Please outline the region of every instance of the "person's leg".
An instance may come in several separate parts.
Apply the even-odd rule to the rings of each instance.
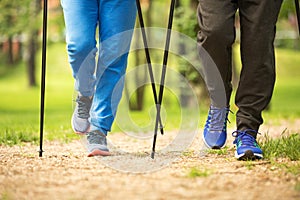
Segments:
[[[97,76],[96,91],[94,96],[91,114],[91,130],[98,130],[106,135],[108,131],[110,131],[122,93],[124,79],[127,63],[127,58],[134,26],[136,17],[136,7],[135,0],[100,0],[99,7],[99,34],[100,38],[98,67],[97,72]]]
[[[237,90],[235,102],[239,109],[237,113],[237,130],[251,129],[256,131],[250,133],[255,137],[259,127],[263,122],[261,114],[262,110],[267,106],[270,101],[274,87],[275,77],[275,67],[274,48],[273,44],[275,36],[275,27],[282,0],[239,0],[239,7],[241,30],[241,51],[242,67],[239,85]]]
[[[92,0],[87,1],[77,0],[68,1],[66,0],[61,0],[61,4],[63,8],[64,17],[65,21],[66,33],[67,50],[69,58],[69,63],[70,63],[75,81],[75,89],[79,92],[71,122],[73,130],[80,134],[85,133],[89,130],[90,124],[88,120],[91,114],[89,114],[92,101],[91,99],[94,93],[95,77],[94,75],[95,71],[95,56],[97,51],[96,46],[95,33],[98,20],[98,0]]]
[[[234,25],[235,15],[237,8],[237,2],[230,0],[221,1],[217,0],[200,0],[198,8],[198,21],[200,29],[197,38],[199,47],[199,54],[202,60],[204,66],[203,67],[204,74],[208,90],[210,94],[211,101],[211,105],[203,133],[203,140],[207,147],[219,149],[224,146],[227,138],[227,120],[229,109],[229,103],[232,90],[231,82],[232,70],[232,45],[235,39],[235,30]],[[215,81],[217,76],[221,76],[220,81]],[[203,49],[207,52],[208,53],[203,53]],[[217,68],[217,70],[213,70],[213,68]],[[205,57],[210,56],[210,59]]]
[[[200,29],[197,36],[197,40],[198,44],[202,46],[207,52],[216,65],[223,80],[225,88],[227,99],[227,105],[229,105],[230,98],[232,90],[231,80],[232,76],[232,46],[235,40],[235,29],[234,25],[235,15],[237,8],[237,3],[232,0],[226,0],[222,1],[216,0],[199,0],[198,11],[198,21]],[[214,87],[207,88],[212,95]],[[207,68],[214,66],[204,66],[204,71],[206,67]],[[217,106],[213,101],[211,105]]]
[[[97,51],[96,46],[95,34],[98,18],[98,0],[81,1],[83,0],[74,0],[70,1],[66,0],[61,0],[61,4],[63,9],[66,31],[67,53],[68,51],[69,60],[75,80],[75,89],[80,92],[84,96],[92,96],[94,92],[95,76],[94,78],[95,66],[95,56]]]
[[[283,0],[241,0],[238,2],[239,7],[241,30],[241,50],[242,68],[235,101],[239,109],[237,113],[237,130],[232,135],[237,138],[233,141],[236,147],[235,157],[239,159],[254,159],[263,157],[263,153],[256,141],[256,137],[258,132],[259,127],[263,122],[261,113],[270,101],[273,91],[275,79],[275,69],[274,42],[276,27],[275,27],[282,1]]]

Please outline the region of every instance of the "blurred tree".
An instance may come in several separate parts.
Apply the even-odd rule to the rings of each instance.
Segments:
[[[25,59],[27,68],[29,85],[34,86],[36,85],[35,72],[36,67],[35,64],[35,55],[37,51],[38,44],[39,19],[39,15],[41,8],[41,0],[26,0],[18,1],[4,0],[0,0],[0,34],[2,37],[3,41],[8,43],[7,53],[8,61],[6,62],[13,64],[15,60],[13,54],[13,44],[14,38],[21,38],[23,39],[18,41],[20,45],[24,46],[23,50],[24,54],[23,58]]]
[[[34,23],[38,17],[41,10],[42,9],[41,4],[41,0],[33,0],[29,5],[30,14],[29,17],[29,21],[33,23],[31,27],[29,27],[28,34],[29,32],[27,46],[28,57],[26,58],[29,86],[36,86],[36,77],[35,79],[36,64],[35,59],[36,61],[36,53],[38,49],[38,42],[39,28],[38,24]]]
[[[135,68],[135,78],[134,82],[135,86],[133,87],[137,88],[134,94],[130,97],[128,93],[128,85],[125,85],[125,94],[126,96],[129,100],[129,109],[132,110],[139,110],[137,111],[143,110],[144,103],[145,89],[145,85],[147,78],[147,71],[142,67],[137,67],[139,68]],[[152,1],[150,0],[141,0],[141,6],[145,17],[144,22],[146,27],[151,27],[152,25],[152,20],[151,16],[152,12]],[[135,48],[134,57],[135,61],[134,66],[139,66],[146,63],[144,49],[138,50],[138,48]],[[139,46],[138,44],[141,40],[140,35],[139,33],[135,39],[134,44]],[[151,37],[150,32],[147,32],[147,39],[149,40]],[[139,23],[137,18],[136,28],[140,28]]]
[[[197,0],[181,1],[177,0],[176,10],[176,14],[175,27],[178,31],[195,40],[196,41],[197,32],[199,31],[199,27],[197,22],[196,13],[198,2]],[[182,76],[187,79],[190,84],[191,84],[199,99],[203,100],[207,100],[208,97],[206,88],[203,80],[201,76],[197,70],[186,60],[180,59],[179,62],[179,71]],[[189,94],[186,93],[186,88],[181,88],[181,102],[183,106],[188,106],[189,102]],[[185,42],[179,42],[179,51],[181,55],[192,53],[196,52],[188,52]]]
[[[298,32],[298,25],[297,21],[296,10],[295,5],[293,0],[285,0],[282,5],[281,11],[279,17],[279,19],[286,19],[296,32]]]
[[[288,19],[291,14],[295,14],[295,11],[294,0],[284,0],[282,5],[281,10],[279,14],[279,18],[282,19]]]
[[[4,43],[3,47],[4,53],[8,55],[4,57],[8,58],[7,59],[7,63],[11,65],[15,63],[14,62],[18,59],[14,59],[13,45],[15,41],[20,44],[21,44],[21,40],[14,40],[21,38],[20,36],[24,30],[28,27],[28,24],[29,10],[27,9],[30,2],[30,0],[17,1],[5,0],[0,0],[0,29],[1,43]],[[19,58],[19,55],[17,55],[16,58]]]

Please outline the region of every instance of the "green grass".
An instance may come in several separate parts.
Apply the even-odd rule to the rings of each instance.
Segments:
[[[189,150],[182,152],[182,155],[185,156],[189,157],[193,155],[195,152],[191,150]]]
[[[225,155],[226,155],[230,152],[229,151],[228,152],[229,148],[230,147],[226,146],[225,147],[221,149],[216,149],[218,150],[214,149],[207,149],[206,152],[210,154]]]
[[[300,135],[299,133],[295,133],[290,135],[286,135],[283,133],[280,138],[276,138],[276,139],[272,138],[268,135],[264,135],[266,136],[259,142],[264,153],[264,157],[267,159],[286,158],[290,159],[292,161],[299,161],[300,159]]]
[[[16,143],[20,140],[14,137],[20,133],[29,137],[34,138],[38,137],[39,127],[40,90],[39,87],[30,88],[27,83],[25,65],[22,63],[14,69],[10,69],[8,74],[2,75],[0,79],[1,102],[0,107],[0,122],[1,138],[9,137]],[[66,132],[71,133],[71,131],[69,123],[72,110],[73,81],[71,76],[66,57],[64,44],[56,44],[54,45],[49,45],[47,66],[46,83],[45,118],[45,136],[47,139],[56,138],[56,139],[65,138]],[[40,70],[37,71],[37,79],[39,82]],[[5,68],[6,66],[1,65],[0,68]],[[36,66],[40,69],[40,63]]]
[[[29,131],[23,130],[25,131],[4,130],[3,130],[3,132],[0,136],[0,144],[5,144],[10,146],[23,143],[24,142],[30,142],[37,143],[38,140],[39,142],[39,137],[36,135],[30,133],[30,129]]]
[[[269,118],[276,119],[280,118],[283,119],[294,119],[300,117],[300,106],[299,102],[300,96],[300,51],[297,51],[289,49],[285,49],[277,48],[275,52],[276,58],[276,79],[275,86],[272,99],[270,105],[270,109],[263,112],[264,118],[269,119]],[[242,65],[240,60],[239,45],[236,45],[234,49],[235,58],[237,65],[238,72],[240,70]],[[234,105],[234,98],[232,98],[231,104]],[[236,112],[236,107],[232,107],[233,111]],[[234,97],[234,95],[231,96]]]
[[[35,138],[39,136],[40,95],[40,87],[29,88],[27,82],[24,62],[13,68],[7,68],[4,64],[0,64],[0,68],[2,72],[0,76],[0,93],[2,94],[0,108],[0,127],[1,143],[7,143],[5,138],[9,138],[10,144],[16,144],[24,140],[14,137],[20,133],[29,137]],[[47,57],[45,115],[44,130],[45,139],[51,140],[56,139],[67,141],[70,139],[78,138],[71,129],[70,125],[70,121],[73,109],[73,100],[75,92],[73,88],[73,80],[68,62],[64,43],[57,43],[48,45]],[[124,112],[128,112],[125,107],[127,108],[125,94],[120,105],[116,121],[112,129],[113,133],[132,128],[132,124],[124,122],[130,121],[139,126],[148,125],[147,130],[153,131],[154,124],[149,124],[151,120],[155,117],[154,103],[150,87],[147,87],[145,102],[145,110],[140,112],[136,111],[129,111],[128,118],[124,119]],[[182,111],[178,109],[179,105],[175,95],[167,89],[165,91],[163,105],[164,109],[162,113],[166,130],[171,130],[180,128],[181,120],[187,121],[194,117],[198,119],[198,115],[191,116],[192,111],[186,110]],[[40,73],[39,69],[36,76],[39,82]],[[40,69],[40,63],[36,66]],[[37,58],[41,58],[38,54]],[[188,116],[188,118],[184,117],[181,116]]]
[[[243,164],[248,170],[252,170],[255,165],[252,160],[245,160],[247,161],[243,162]]]
[[[300,96],[300,52],[286,49],[276,49],[276,67],[277,77],[273,97],[271,101],[271,109],[268,114],[272,117],[292,119],[293,118],[299,118],[300,114],[300,106],[299,102]]]
[[[203,177],[207,177],[212,173],[209,170],[205,169],[200,169],[197,167],[192,167],[189,171],[187,176],[190,178]]]
[[[39,125],[40,91],[39,87],[32,88],[28,87],[26,76],[26,72],[24,63],[20,63],[13,68],[9,68],[0,62],[0,91],[1,95],[0,112],[0,143],[8,143],[12,144],[19,143],[23,141],[35,141],[39,134]],[[71,75],[71,70],[67,61],[67,56],[64,43],[56,43],[48,45],[47,58],[46,91],[45,112],[45,126],[44,128],[45,138],[50,140],[57,139],[67,141],[78,138],[72,131],[70,125],[70,119],[72,114],[74,93],[73,84],[73,79]],[[271,110],[263,114],[267,118],[274,119],[283,118],[294,119],[300,117],[300,104],[298,104],[300,97],[300,73],[298,69],[300,61],[300,52],[283,49],[277,49],[277,75],[278,79],[271,104]],[[165,110],[162,114],[166,130],[171,130],[180,128],[180,124],[186,124],[200,118],[200,126],[204,123],[207,111],[207,105],[200,99],[200,114],[193,111],[195,110],[180,110],[178,100],[174,94],[170,91],[166,90],[164,97],[163,106]],[[130,111],[126,118],[124,116],[124,111],[126,100],[124,96],[120,105],[116,120],[118,123],[114,124],[112,132],[122,131],[124,129],[131,129],[132,125],[145,126],[145,130],[152,130],[153,128],[151,121],[155,115],[155,111],[151,89],[148,86],[145,99],[145,110],[140,112],[136,111]],[[228,116],[232,122],[229,126],[234,126],[234,115]],[[38,63],[37,67],[40,69],[40,53],[37,57]],[[37,71],[37,79],[39,82],[40,76],[40,70]],[[173,66],[177,66],[174,60],[170,60]],[[133,124],[127,123],[128,119]],[[233,110],[236,108],[232,106]]]
[[[283,132],[280,138],[273,138],[269,135],[265,135],[261,140],[260,138],[259,143],[264,153],[264,159],[271,161],[271,164],[278,167],[283,170],[296,176],[300,176],[300,134],[298,133],[291,134],[289,135],[284,132]]]
[[[295,190],[299,192],[300,192],[300,181],[298,181],[295,186]]]
[[[8,193],[4,191],[1,195],[1,199],[3,200],[7,200],[14,199],[10,197],[12,196]]]

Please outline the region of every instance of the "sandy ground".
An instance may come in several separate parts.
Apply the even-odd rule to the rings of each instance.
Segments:
[[[38,157],[38,145],[26,144],[19,146],[0,146],[0,199],[103,199],[207,199],[211,200],[228,199],[300,199],[300,191],[294,188],[300,181],[300,177],[292,174],[266,160],[250,162],[237,161],[233,156],[234,150],[231,137],[226,145],[229,146],[228,153],[220,155],[204,152],[201,149],[203,145],[199,134],[186,150],[164,148],[163,142],[170,140],[171,136],[158,136],[158,152],[154,160],[150,158],[151,142],[129,137],[120,133],[109,135],[109,140],[115,143],[112,149],[113,156],[104,158],[88,158],[81,140],[64,143],[56,141],[45,141],[43,158]],[[275,131],[279,134],[286,128],[283,123],[274,128],[265,127],[265,131]],[[190,170],[196,168],[207,176],[189,177]],[[279,160],[276,162],[291,163],[291,161],[283,160]]]

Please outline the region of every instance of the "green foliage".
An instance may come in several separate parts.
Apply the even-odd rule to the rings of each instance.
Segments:
[[[182,6],[176,9],[176,17],[174,21],[174,29],[194,39],[196,39],[198,26],[196,15],[196,10],[190,8],[186,6]]]
[[[281,11],[280,9],[279,17],[280,19],[284,19],[288,18],[290,14],[294,14],[296,12],[295,9],[294,0],[284,0],[282,4]]]
[[[194,9],[187,5],[183,6],[181,6],[176,9],[176,17],[174,21],[174,29],[187,36],[193,39],[194,40],[196,40],[197,33],[199,28],[198,25],[196,15],[196,11],[195,7]],[[206,90],[205,89],[203,81],[199,73],[188,61],[181,59],[178,58],[178,64],[179,62],[178,68],[179,72],[191,83],[195,86],[198,87],[202,87],[202,91]],[[178,45],[182,54],[190,53],[194,53],[192,52],[187,52],[188,47],[183,43],[182,43]],[[184,92],[185,88],[182,88],[182,92]],[[201,94],[203,98],[207,97]]]
[[[1,12],[0,13],[0,35],[5,36],[12,36],[16,34],[19,34],[25,30],[27,30],[32,27],[37,25],[36,20],[38,19],[36,18],[32,18],[33,15],[36,11],[33,2],[35,2],[36,1],[26,0],[19,1],[5,0],[1,0],[0,7]]]
[[[298,133],[293,134],[289,135],[286,135],[283,133],[280,138],[274,139],[269,136],[270,135],[265,135],[263,139],[260,142],[261,147],[264,153],[264,157],[268,159],[281,158],[288,158],[293,161],[297,161],[300,160],[300,134]]]

